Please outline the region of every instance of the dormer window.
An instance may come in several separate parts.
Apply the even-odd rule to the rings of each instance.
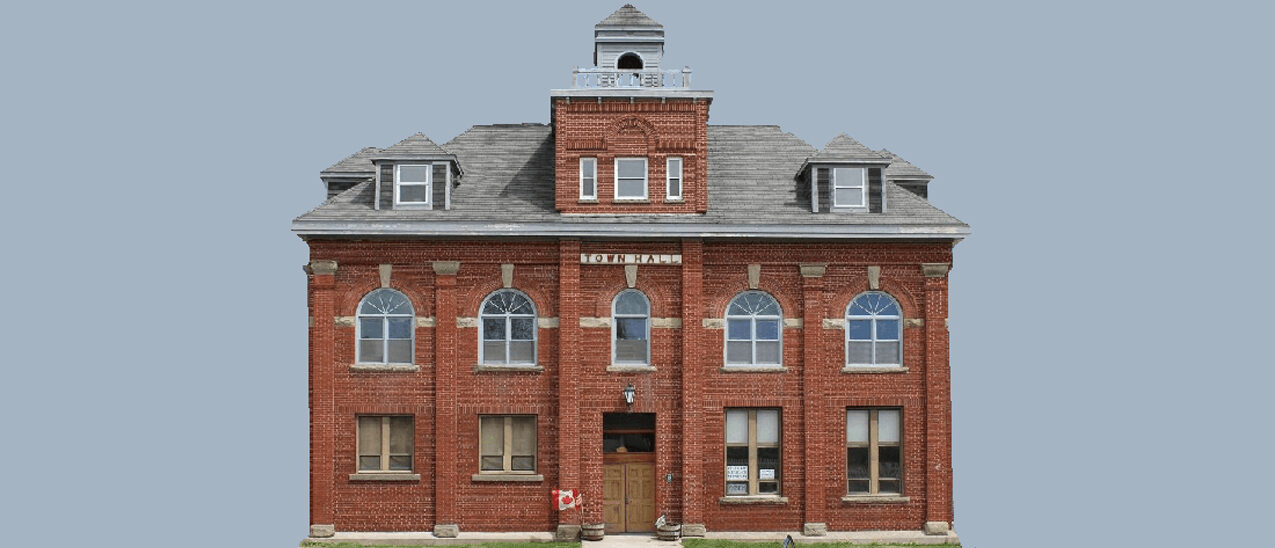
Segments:
[[[644,200],[648,198],[647,189],[647,158],[616,158],[615,163],[615,200]]]
[[[597,200],[597,158],[580,158],[580,200]]]
[[[832,170],[833,202],[833,208],[865,208],[867,183],[867,169],[860,167],[837,167]]]
[[[668,157],[666,163],[666,186],[667,190],[666,199],[669,201],[682,201],[682,159],[679,157]]]
[[[401,164],[395,166],[395,205],[414,205],[429,206],[431,193],[430,189],[432,176],[432,164]]]

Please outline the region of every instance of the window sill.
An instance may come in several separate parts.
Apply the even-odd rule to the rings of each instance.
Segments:
[[[542,482],[544,478],[542,474],[527,474],[505,473],[481,473],[472,475],[472,481],[477,482]]]
[[[672,203],[676,204],[685,203],[685,200],[680,198],[667,198],[664,203]]]
[[[428,203],[417,203],[414,202],[410,203],[397,203],[393,205],[393,209],[406,210],[425,210],[432,209],[432,204]]]
[[[905,373],[909,371],[907,367],[891,366],[846,366],[840,372],[850,374],[861,373]]]
[[[476,372],[515,372],[538,373],[544,370],[544,366],[534,365],[506,365],[484,364],[476,364],[474,370]]]
[[[595,198],[589,199],[591,198],[582,198],[577,200],[577,203],[584,204],[598,204],[599,200]]]
[[[841,498],[842,504],[855,504],[906,503],[910,502],[910,498],[906,496],[896,495],[846,495]]]
[[[719,371],[727,373],[784,373],[788,371],[786,367],[779,365],[741,365],[733,366],[729,365],[720,367]]]
[[[748,496],[724,496],[719,499],[719,504],[736,505],[787,505],[789,500],[785,497],[774,495],[750,495]]]
[[[418,482],[420,479],[420,474],[403,472],[360,472],[349,475],[349,481],[397,482]]]
[[[608,372],[623,373],[641,373],[656,372],[657,368],[655,366],[647,365],[625,364],[615,364],[607,366],[606,370]]]
[[[350,366],[350,371],[369,372],[415,372],[420,371],[420,366],[413,364],[354,364]]]
[[[626,198],[618,197],[614,199],[614,203],[643,203],[648,204],[652,201],[648,198]]]

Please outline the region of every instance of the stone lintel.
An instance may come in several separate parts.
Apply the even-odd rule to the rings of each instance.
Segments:
[[[943,277],[947,275],[950,265],[949,263],[921,263],[921,267],[924,277]]]
[[[609,328],[611,325],[611,318],[607,317],[580,317],[579,322],[580,327],[585,328]]]
[[[309,265],[309,271],[314,275],[333,275],[336,273],[338,266],[336,260],[314,260]]]
[[[460,265],[460,261],[434,261],[432,265],[436,275],[443,276],[455,276],[458,272]],[[453,524],[452,527],[456,527]]]
[[[638,265],[633,265],[625,265],[624,269],[627,287],[630,288],[635,288],[637,277]]]
[[[802,328],[804,324],[804,320],[801,318],[783,318],[783,329],[798,329]]]
[[[478,327],[478,317],[456,317],[456,323],[458,328],[474,328]]]
[[[824,263],[804,263],[799,265],[801,276],[805,278],[821,278],[825,274],[827,265]]]
[[[682,328],[682,319],[677,317],[669,318],[653,317],[651,320],[651,328]]]
[[[389,288],[391,279],[392,268],[392,264],[380,264],[379,269],[380,283],[382,288]]]
[[[436,327],[436,319],[432,317],[417,317],[416,320],[416,327]]]
[[[950,528],[948,522],[934,521],[929,521],[924,524],[923,528],[923,532],[928,535],[943,535],[947,534]]]
[[[459,527],[455,524],[436,524],[434,527],[433,533],[435,537],[444,538],[456,538],[459,534]]]
[[[802,534],[806,536],[826,536],[828,532],[827,523],[809,522],[803,524],[803,530]]]
[[[513,286],[514,264],[509,263],[501,264],[502,279],[503,287],[506,288],[512,288]]]
[[[749,264],[747,268],[748,284],[749,288],[753,290],[758,290],[761,265],[759,264]]]
[[[704,318],[702,321],[702,326],[706,329],[724,329],[725,325],[724,319],[720,318]]]
[[[904,320],[904,327],[924,327],[924,318],[908,318]]]
[[[870,290],[880,290],[880,282],[881,266],[868,266],[867,271]]]
[[[310,527],[310,537],[321,538],[331,537],[335,535],[335,526],[328,524],[312,524]]]
[[[335,316],[334,319],[334,325],[340,327],[354,327],[356,324],[356,318],[353,316]]]

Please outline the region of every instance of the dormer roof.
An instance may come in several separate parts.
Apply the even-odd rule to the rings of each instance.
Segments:
[[[377,147],[366,147],[337,163],[323,170],[320,174],[321,178],[334,177],[371,177],[374,173],[374,166],[369,158],[381,151]]]
[[[641,27],[656,29],[663,29],[663,26],[630,4],[625,4],[620,8],[602,21],[595,25],[595,29],[606,27],[624,27],[628,28]]]
[[[908,162],[900,156],[889,151],[883,148],[880,153],[890,159],[890,164],[883,173],[887,180],[923,180],[928,181],[934,179],[931,175]]]
[[[374,162],[385,160],[438,160],[445,159],[455,161],[455,156],[447,152],[422,133],[418,132],[389,147],[371,155],[369,159]]]
[[[889,162],[888,157],[870,149],[854,139],[842,133],[832,139],[824,148],[809,159],[807,163],[854,163],[885,164]]]

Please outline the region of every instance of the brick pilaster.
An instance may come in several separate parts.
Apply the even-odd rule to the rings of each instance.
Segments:
[[[317,529],[313,526],[334,525],[334,490],[335,486],[334,453],[336,423],[334,389],[334,297],[336,261],[313,261],[306,268],[309,275],[310,347],[309,380],[310,434],[310,488],[311,492],[310,521],[312,533]]]
[[[456,300],[457,273],[460,267],[459,263],[450,261],[438,261],[433,263],[435,282],[435,392],[434,434],[435,438],[435,532],[453,536],[458,517],[456,509],[455,488],[460,483],[455,442],[457,438],[456,380],[458,334]]]
[[[580,242],[576,240],[563,240],[559,242],[558,331],[558,376],[557,381],[558,401],[558,446],[557,450],[558,476],[558,487],[569,489],[586,489],[580,482],[581,457],[580,400],[579,387],[582,373],[580,369],[578,348],[580,339]],[[600,481],[596,493],[591,491],[584,498],[586,505],[596,509],[598,517],[597,521],[601,521],[603,499]],[[558,513],[558,524],[563,525],[580,525],[580,509],[569,509]]]
[[[804,441],[805,445],[804,490],[805,529],[809,531],[826,531],[824,487],[827,481],[827,442],[821,406],[826,404],[824,397],[826,355],[823,345],[824,287],[823,276],[827,266],[823,264],[802,264],[800,268],[802,279],[803,316],[802,367]]]
[[[948,313],[947,309],[948,289],[948,264],[923,264],[925,295],[925,328],[926,438],[926,523],[938,522],[949,523],[953,520],[952,497],[951,448],[951,411],[948,331],[946,322]]]
[[[682,241],[682,355],[681,359],[682,435],[682,483],[683,523],[701,526],[705,523],[703,461],[702,446],[703,442],[702,421],[704,403],[701,388],[704,362],[703,349],[703,241],[687,239]]]

